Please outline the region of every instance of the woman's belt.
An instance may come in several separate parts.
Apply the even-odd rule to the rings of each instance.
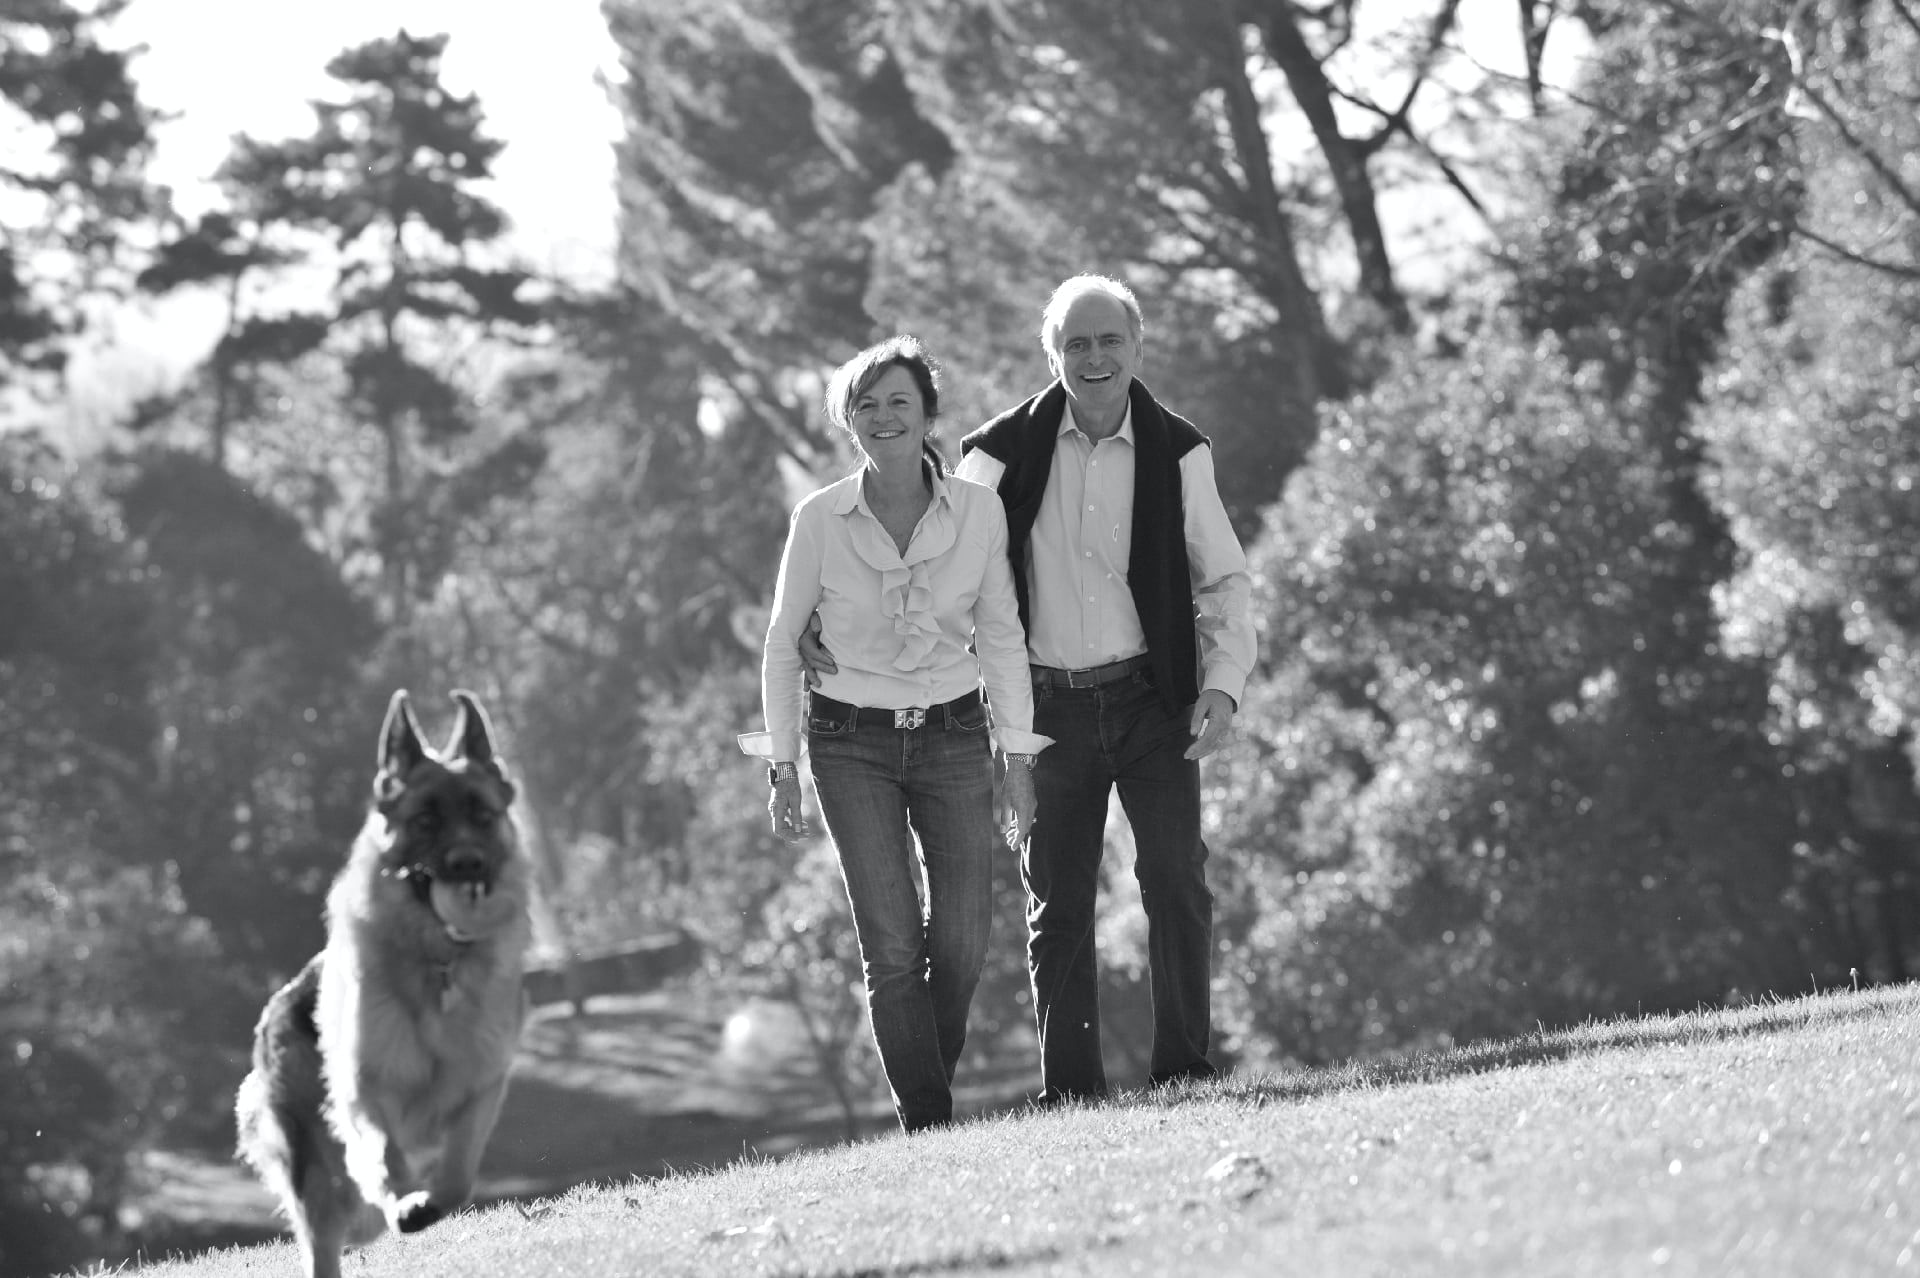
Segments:
[[[858,726],[910,728],[920,728],[929,718],[941,711],[951,715],[976,710],[981,706],[981,693],[976,689],[950,701],[932,706],[897,709],[858,707],[815,693],[811,694],[810,712],[843,721],[850,718]]]

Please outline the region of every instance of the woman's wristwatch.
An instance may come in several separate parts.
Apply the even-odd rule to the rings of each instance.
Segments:
[[[797,763],[790,761],[781,761],[773,764],[768,770],[768,781],[770,786],[776,786],[783,780],[798,780]]]

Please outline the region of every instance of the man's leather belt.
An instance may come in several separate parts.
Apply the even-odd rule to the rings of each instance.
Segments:
[[[1035,665],[1030,666],[1034,682],[1055,688],[1085,689],[1103,686],[1149,668],[1150,660],[1146,653],[1100,666],[1082,669],[1068,670]]]
[[[810,714],[841,721],[851,718],[858,726],[916,728],[942,714],[957,714],[979,709],[981,701],[978,689],[950,701],[929,707],[917,707],[899,710],[882,708],[858,707],[815,693],[811,694]]]

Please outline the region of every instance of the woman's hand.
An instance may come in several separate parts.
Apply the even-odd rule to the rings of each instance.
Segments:
[[[801,789],[796,771],[784,771],[773,785],[768,807],[772,831],[775,836],[790,843],[812,838],[812,831],[803,814]]]
[[[1037,796],[1032,773],[1032,755],[1008,754],[1002,789],[1002,826],[1009,848],[1016,851],[1023,847],[1033,827],[1037,808]]]

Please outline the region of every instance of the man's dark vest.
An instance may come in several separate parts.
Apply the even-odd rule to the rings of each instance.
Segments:
[[[1180,462],[1191,449],[1209,442],[1191,422],[1163,409],[1137,378],[1129,389],[1136,462],[1128,584],[1145,635],[1156,687],[1169,710],[1192,704],[1198,697],[1198,661],[1190,567],[1186,552]],[[962,454],[978,448],[1005,465],[998,487],[1009,525],[1009,553],[1022,623],[1030,627],[1027,548],[1047,482],[1066,401],[1066,390],[1058,379],[1038,395],[1006,412],[962,438]]]

